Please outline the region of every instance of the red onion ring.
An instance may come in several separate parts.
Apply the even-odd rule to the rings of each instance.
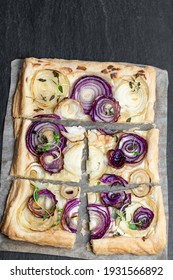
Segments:
[[[28,201],[27,205],[29,210],[31,211],[34,216],[39,218],[43,218],[43,216],[46,216],[46,218],[50,218],[49,217],[54,215],[54,212],[56,208],[56,205],[58,202],[55,196],[52,192],[47,189],[43,189],[43,190],[38,191],[39,198],[42,197],[46,196],[47,197],[51,200],[51,207],[48,208],[50,209],[44,209],[46,210],[42,209],[46,207],[41,208],[38,204],[38,206],[37,209],[34,205],[34,203],[36,203],[33,196],[32,195]]]
[[[146,154],[148,149],[148,145],[146,140],[142,137],[136,134],[129,133],[125,133],[120,137],[117,148],[121,150],[123,152],[126,159],[126,163],[134,164],[139,162],[142,161]]]
[[[126,158],[123,152],[121,151],[123,150],[117,149],[115,150],[109,150],[108,152],[108,156],[109,162],[108,160],[109,165],[113,167],[114,168],[121,168],[125,165],[126,159]]]
[[[63,125],[53,123],[53,122],[47,120],[47,121],[40,122],[42,121],[36,121],[31,124],[27,132],[26,137],[26,145],[28,150],[35,156],[37,156],[43,153],[45,148],[47,144],[45,140],[44,142],[44,133],[47,131],[51,131],[53,134],[54,130],[59,138],[60,142],[58,143],[53,139],[49,146],[48,151],[54,150],[55,148],[59,148],[62,150],[65,148],[66,144],[66,138],[61,134],[61,130],[66,131]]]
[[[116,193],[111,192],[107,193],[108,192],[102,192],[101,195],[101,199],[103,203],[107,206],[112,206],[116,208],[117,209],[121,209],[121,211],[123,206],[123,211],[130,203],[131,205],[131,194],[129,193],[127,194],[123,191],[120,192],[116,192]]]
[[[133,217],[133,221],[135,224],[138,230],[144,230],[149,227],[154,217],[154,214],[150,209],[142,207],[138,207],[134,213]],[[137,224],[140,222],[141,222],[141,224]]]
[[[60,116],[59,116],[55,114],[42,114],[34,116],[34,118],[40,118],[47,119],[51,119],[60,120],[61,119]]]
[[[62,217],[61,221],[62,225],[65,230],[70,232],[75,233],[77,232],[77,227],[76,223],[73,222],[73,219],[77,219],[75,218],[78,217],[78,211],[80,203],[80,200],[77,198],[74,199],[69,201],[68,201],[66,205],[65,206]]]
[[[64,162],[63,159],[63,155],[59,152],[56,150],[52,151],[46,152],[41,155],[39,159],[41,164],[44,169],[45,170],[51,174],[55,173],[59,173],[62,170]],[[48,157],[50,157],[52,158],[52,162],[46,162],[46,161]]]
[[[92,106],[93,101],[97,98],[96,97],[103,95],[106,96],[111,97],[113,96],[111,87],[108,83],[108,82],[98,76],[85,76],[81,78],[80,78],[75,84],[72,91],[71,98],[76,100],[81,103],[82,106],[85,114],[89,114]]]
[[[128,184],[128,182],[120,176],[119,176],[112,174],[104,174],[100,179],[101,182],[107,185],[115,186],[119,185],[123,185],[124,186]]]
[[[105,236],[111,225],[111,215],[108,207],[97,204],[89,204],[87,208],[90,216],[90,223],[94,218],[97,222],[95,228],[91,230],[91,239],[99,239]]]
[[[91,109],[90,114],[92,121],[97,122],[95,121],[104,122],[116,122],[118,119],[120,115],[120,108],[119,102],[117,102],[114,98],[102,96],[100,96],[96,98],[93,104]]]

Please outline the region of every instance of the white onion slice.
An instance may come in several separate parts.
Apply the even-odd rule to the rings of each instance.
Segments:
[[[136,188],[132,189],[133,194],[138,197],[143,197],[147,195],[148,195],[148,194],[150,191],[150,186],[148,186],[144,184],[141,185]]]
[[[34,216],[27,206],[27,201],[25,201],[20,207],[18,210],[17,214],[17,218],[20,225],[26,229],[24,230],[41,231],[39,232],[45,231],[51,228],[52,225],[56,222],[57,218],[57,211],[55,211],[53,217],[52,215],[49,219],[43,220],[42,218],[38,218]]]
[[[74,142],[83,140],[85,137],[85,129],[83,127],[79,126],[80,127],[66,127],[66,131],[61,131],[61,134],[65,137],[71,142]]]
[[[70,149],[65,151],[64,156],[64,169],[73,174],[77,176],[81,176],[81,165],[82,155],[84,144],[83,142],[79,142],[72,146]]]
[[[136,184],[141,184],[146,183],[144,184],[150,183],[151,180],[149,174],[143,169],[138,169],[134,171],[130,174],[130,178],[129,183]]]
[[[139,77],[134,80],[131,76],[124,76],[116,89],[114,93],[114,97],[119,103],[121,107],[121,113],[123,113],[130,117],[132,117],[142,113],[146,108],[148,101],[148,97],[149,93],[148,91],[148,87],[146,83],[143,79],[143,78]]]
[[[79,191],[79,187],[65,186],[61,186],[61,190],[60,192],[62,196],[66,199],[72,199],[78,196]]]
[[[103,152],[99,149],[93,146],[90,146],[89,157],[89,159],[87,163],[87,173],[90,174],[90,180],[95,179],[93,178],[97,179],[101,177],[105,172],[107,167],[107,158]]]
[[[59,102],[54,111],[54,115],[55,114],[61,117],[61,119],[86,119],[89,117],[84,114],[83,109],[81,105],[78,101],[72,99],[66,98]]]
[[[55,70],[45,69],[46,70],[41,70],[37,71],[33,78],[32,77],[31,90],[33,97],[33,101],[37,102],[38,105],[42,108],[54,108],[60,100],[61,100],[65,97],[67,97],[69,93],[69,82],[66,76],[61,73],[60,72]]]

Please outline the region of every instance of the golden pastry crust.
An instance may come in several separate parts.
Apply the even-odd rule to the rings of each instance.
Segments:
[[[40,224],[40,221],[38,223],[38,229],[36,225],[36,220],[40,220],[42,224],[47,223],[43,219],[35,218],[34,225],[37,228],[32,229],[32,218],[33,214],[27,209],[26,203],[33,193],[33,189],[30,184],[31,181],[22,179],[16,179],[13,183],[9,193],[3,218],[2,222],[0,226],[1,232],[6,235],[11,239],[30,242],[41,245],[46,245],[65,248],[72,249],[74,245],[76,237],[76,234],[67,231],[62,228],[61,223],[56,226],[48,228],[45,228],[45,230],[39,228]],[[47,188],[54,192],[54,193],[58,199],[58,206],[60,203],[63,208],[67,200],[60,196],[60,191],[61,185],[53,185],[49,183],[42,183],[35,181],[32,183],[43,188]],[[29,220],[30,224],[26,221]],[[76,196],[79,197],[79,194]]]
[[[97,185],[97,183],[103,174],[114,174],[120,176],[125,179],[128,183],[135,184],[152,183],[157,184],[159,183],[158,162],[158,153],[159,129],[152,129],[147,131],[131,131],[127,131],[127,133],[134,133],[139,135],[146,139],[148,144],[148,149],[147,153],[145,157],[142,161],[137,164],[132,165],[126,164],[120,169],[116,169],[108,165],[108,161],[107,154],[108,151],[115,148],[117,144],[117,139],[116,135],[119,137],[122,133],[119,133],[113,136],[101,134],[98,130],[92,130],[88,131],[89,151],[89,158],[87,162],[87,172],[90,177],[90,186]]]
[[[163,250],[166,244],[166,222],[164,210],[163,199],[160,185],[159,186],[152,187],[151,192],[147,197],[148,197],[152,196],[152,198],[157,208],[157,213],[153,213],[156,216],[155,223],[152,233],[147,238],[128,236],[119,236],[107,238],[107,237],[100,239],[95,239],[91,240],[91,244],[93,252],[98,255],[124,254],[148,255],[159,254]],[[88,197],[89,199],[88,203],[93,200],[91,192]],[[144,200],[146,197],[141,199]],[[149,228],[153,225],[151,224]]]
[[[71,142],[67,139],[67,145],[64,152],[64,166],[62,170],[58,173],[50,174],[44,170],[39,161],[37,157],[33,156],[28,150],[26,146],[26,134],[28,129],[32,122],[30,120],[26,120],[14,119],[14,131],[16,142],[14,153],[13,161],[11,169],[10,175],[15,176],[26,178],[37,179],[44,179],[44,180],[48,179],[54,181],[64,181],[79,182],[81,178],[82,172],[81,168],[82,156],[84,145],[84,141]]]
[[[15,118],[20,117],[30,118],[39,114],[50,114],[54,112],[55,106],[48,108],[43,108],[39,109],[38,103],[33,99],[31,87],[33,78],[36,73],[41,70],[53,70],[60,71],[69,80],[69,89],[66,97],[70,98],[71,93],[73,86],[77,79],[85,75],[97,75],[103,78],[111,85],[114,98],[119,100],[118,94],[121,84],[121,82],[133,76],[141,87],[144,84],[146,99],[146,104],[142,111],[132,114],[127,113],[125,108],[123,108],[123,101],[120,100],[120,104],[122,108],[120,117],[118,123],[125,123],[130,116],[131,120],[131,123],[152,123],[154,120],[154,105],[156,98],[156,72],[154,67],[148,66],[141,67],[131,64],[111,62],[102,62],[84,61],[74,60],[52,59],[44,59],[28,58],[24,61],[21,73],[20,78],[14,99],[13,110],[13,115]],[[86,115],[77,117],[82,120],[86,120]],[[129,81],[127,81],[127,91],[131,90],[129,87]],[[133,96],[131,96],[132,102],[134,102]],[[135,97],[139,98],[139,94]]]

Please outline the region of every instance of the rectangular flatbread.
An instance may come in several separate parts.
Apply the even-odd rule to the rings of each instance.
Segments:
[[[62,119],[68,119],[99,122],[113,122],[123,123],[127,122],[136,123],[152,123],[154,120],[154,105],[156,98],[156,72],[153,66],[138,66],[131,64],[112,62],[100,62],[73,60],[53,59],[44,59],[28,58],[24,60],[14,100],[13,109],[13,116],[16,118],[21,117],[30,118],[40,114],[56,114]]]
[[[102,184],[117,184],[119,179],[120,184],[137,184],[150,183],[157,184],[159,183],[158,162],[158,153],[159,129],[153,129],[146,131],[135,130],[115,132],[113,135],[106,134],[110,132],[95,130],[88,130],[89,157],[87,163],[87,172],[89,175],[89,182],[90,186]],[[113,177],[105,178],[111,175],[114,175],[114,181]],[[115,181],[117,176],[117,182]]]
[[[91,247],[94,253],[98,255],[125,254],[147,255],[158,254],[162,251],[166,243],[166,224],[161,187],[159,186],[150,187],[146,185],[142,185],[137,188],[125,191],[108,193],[104,192],[100,193],[88,193],[88,208],[90,220],[89,224],[91,232]]]
[[[81,127],[63,127],[65,126],[53,122],[49,120],[42,121],[38,120],[34,121],[28,120],[15,119],[14,123],[16,144],[15,147],[14,156],[12,165],[10,175],[20,177],[33,179],[48,179],[54,181],[58,181],[79,182],[82,174],[82,169],[81,165],[82,161],[85,135],[85,129]]]
[[[40,245],[45,245],[70,249],[72,249],[74,245],[76,237],[77,228],[78,210],[80,202],[79,198],[80,192],[80,187],[72,187],[64,185],[45,183],[20,179],[18,179],[13,181],[13,182],[7,201],[3,219],[0,228],[2,233],[6,235],[11,239],[29,242]],[[75,216],[70,214],[75,212]]]

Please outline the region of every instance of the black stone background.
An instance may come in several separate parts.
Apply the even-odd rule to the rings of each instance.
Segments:
[[[173,260],[173,223],[171,218],[173,215],[173,190],[172,186],[173,174],[172,170],[173,160],[173,132],[172,128],[173,108],[173,98],[172,94],[173,78],[173,22],[172,18],[173,8],[173,0],[167,0],[70,0],[0,0],[0,144],[2,149],[2,136],[10,83],[10,61],[16,58],[23,58],[32,56],[39,57],[53,57],[69,59],[73,59],[107,61],[121,61],[153,65],[168,70],[169,76],[168,129],[168,141],[167,152],[168,164],[169,198],[170,221],[169,228],[169,258]],[[60,257],[31,254],[4,252],[0,252],[0,259],[60,259]]]

